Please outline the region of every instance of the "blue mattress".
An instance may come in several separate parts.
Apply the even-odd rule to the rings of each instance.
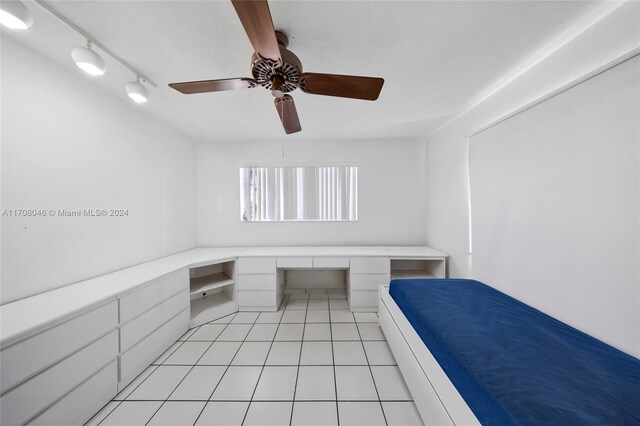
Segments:
[[[390,294],[481,423],[485,425],[640,425],[640,361],[488,286],[474,280],[407,279],[391,281]]]

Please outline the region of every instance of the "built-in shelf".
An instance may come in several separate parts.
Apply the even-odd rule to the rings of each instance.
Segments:
[[[419,278],[438,278],[434,274],[427,271],[421,270],[391,270],[391,279],[398,279]]]
[[[223,272],[217,273],[196,278],[192,278],[190,281],[190,289],[191,299],[196,299],[205,296],[213,290],[230,285],[234,285],[234,280],[225,273]]]
[[[190,327],[197,326],[230,314],[237,311],[238,307],[236,302],[235,275],[235,260],[227,261],[205,265],[190,269],[190,284],[191,314]]]
[[[444,256],[440,258],[410,259],[390,259],[391,279],[431,278],[446,278],[446,261]]]
[[[238,310],[237,305],[225,292],[220,292],[192,300],[191,303],[191,318],[190,327],[192,327],[235,312]]]

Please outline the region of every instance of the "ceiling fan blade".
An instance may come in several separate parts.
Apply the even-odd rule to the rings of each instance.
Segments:
[[[232,3],[255,52],[262,58],[275,67],[282,65],[282,60],[267,0],[232,0]]]
[[[299,86],[302,91],[312,94],[330,96],[376,101],[384,83],[384,79],[380,78],[316,73],[303,73],[300,78],[299,82]]]
[[[293,98],[289,95],[285,95],[280,98],[275,98],[274,103],[284,128],[286,134],[296,133],[302,130],[295,105]]]
[[[257,83],[252,78],[234,78],[230,79],[210,80],[173,83],[169,84],[170,87],[184,94],[191,94],[222,91],[251,88],[256,87]]]

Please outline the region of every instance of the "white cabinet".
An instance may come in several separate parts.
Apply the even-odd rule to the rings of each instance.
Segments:
[[[117,350],[117,330],[110,333],[64,359],[55,365],[4,394],[0,399],[1,423],[5,425],[16,425],[25,423],[35,416],[41,411],[57,401],[106,365],[115,361],[115,350]],[[111,384],[115,384],[117,377],[113,375]]]
[[[186,291],[189,282],[186,269],[181,269],[155,280],[141,289],[135,291],[119,298],[120,304],[120,324],[124,324],[179,292]]]
[[[66,395],[59,401],[42,413],[29,423],[30,426],[69,426],[82,425],[104,406],[116,393],[117,363],[115,360],[109,364]]]
[[[189,273],[187,269],[183,268],[160,278],[140,289],[119,298],[120,308],[119,358],[120,364],[118,390],[122,389],[187,330],[189,322]]]
[[[117,316],[118,310],[116,300],[86,313],[71,319],[61,324],[14,345],[7,347],[0,352],[1,383],[2,393],[54,364],[69,355],[84,347],[96,339],[117,328]]]
[[[352,291],[377,291],[380,285],[389,285],[389,274],[351,274],[350,281],[350,287]]]
[[[125,352],[137,343],[149,335],[160,326],[168,321],[182,311],[188,308],[189,304],[189,298],[187,293],[183,291],[173,296],[126,324],[120,327],[120,351]]]
[[[324,268],[329,269],[348,269],[350,265],[349,258],[341,257],[314,257],[313,260],[313,267],[320,269]]]
[[[378,311],[377,291],[379,286],[388,284],[390,279],[390,261],[388,257],[359,257],[350,259],[349,294],[349,302],[351,311]]]
[[[237,293],[238,309],[243,310],[261,310],[276,311],[283,297],[282,286],[282,268],[303,268],[312,263],[311,258],[291,257],[282,258],[266,257],[239,257],[238,262],[238,284]]]
[[[237,311],[238,307],[235,293],[237,292],[236,263],[235,259],[222,262],[209,264],[190,269],[190,287],[191,315],[189,327],[194,327],[230,314]]]
[[[281,258],[280,256],[277,260],[277,267],[280,268],[294,269],[297,268],[313,268],[313,259],[309,257],[287,257]]]
[[[189,310],[185,309],[143,339],[127,351],[120,355],[120,380],[118,384],[118,391],[120,391],[176,341],[186,332],[189,319]]]
[[[391,279],[416,278],[446,278],[446,256],[438,257],[422,259],[406,259],[402,258],[398,259],[391,259],[390,267],[391,267]]]
[[[390,266],[390,261],[388,257],[358,257],[350,259],[350,269],[351,273],[380,274],[389,274]]]
[[[276,258],[266,257],[240,257],[238,260],[238,273],[243,274],[268,273],[275,273],[276,267]]]
[[[263,310],[260,308],[270,309],[278,304],[277,295],[275,290],[271,291],[242,291],[238,292],[239,301],[239,305],[244,308],[255,308],[251,310]]]
[[[243,274],[239,276],[238,283],[238,290],[243,291],[271,291],[275,290],[276,280],[276,273],[272,274]]]
[[[114,300],[76,316],[5,348],[0,353],[0,362],[2,373],[2,395],[0,399],[0,424],[5,425],[25,424],[43,411],[45,415],[49,410],[49,406],[56,403],[99,371],[109,364],[115,365],[118,349],[118,339],[117,324],[118,315],[117,302]],[[71,424],[74,419],[87,420],[94,413],[88,413],[80,419],[78,411],[71,410],[60,418],[60,424]],[[107,397],[114,397],[117,381],[117,371],[111,370],[112,375],[107,378],[109,391]],[[89,394],[85,398],[88,404],[104,403],[104,395]]]
[[[362,311],[377,310],[378,302],[378,290],[372,291],[352,291],[350,296],[351,309],[355,311],[360,310]]]

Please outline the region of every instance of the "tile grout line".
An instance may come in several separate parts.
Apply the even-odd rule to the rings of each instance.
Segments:
[[[161,404],[145,424],[145,426],[149,424],[149,423],[162,407],[168,401],[171,396],[182,383],[190,373],[196,366],[198,362],[204,355],[213,345],[217,339],[229,326],[233,320],[237,316],[237,312],[223,328],[221,332],[216,337],[198,359],[194,362],[193,366],[189,369],[185,375],[178,383]],[[206,324],[210,324],[211,322],[200,325],[198,328],[199,329]],[[206,401],[202,409],[203,411],[206,406],[207,402]],[[181,347],[188,341],[183,341],[183,344],[178,347]],[[190,336],[196,332],[194,331]],[[167,360],[164,360],[163,362],[163,363]],[[174,351],[172,354],[176,352]],[[169,357],[166,358],[169,359]]]
[[[236,357],[245,342],[247,337],[251,332],[256,322],[260,315],[259,312],[247,333],[244,337],[237,349],[232,358],[229,362],[220,378],[207,399],[203,407],[193,423],[195,425],[210,402],[213,395],[224,378],[228,371],[233,361]],[[214,340],[209,348],[216,342],[226,342],[224,341],[219,341],[218,339],[226,329],[226,327]],[[233,320],[241,311],[237,311],[233,319],[226,325],[230,325]],[[245,323],[237,323],[240,324],[247,324]],[[228,342],[234,342],[233,340]]]
[[[300,366],[302,353],[304,345],[304,335],[306,327],[306,321],[308,310],[309,296],[307,296],[307,308],[305,311],[305,319],[303,325],[303,332],[301,337],[299,357],[298,358],[298,363],[294,388],[293,400],[292,405],[289,424],[291,426],[293,419],[293,414],[295,405],[297,389],[300,370]],[[284,317],[284,312],[283,315]]]
[[[337,384],[337,380],[335,360],[334,345],[333,335],[332,328],[333,330],[331,319],[331,311],[332,313],[330,301],[328,301],[329,307],[330,332],[331,342],[332,361],[332,365],[334,376],[334,384],[336,399],[335,405],[336,407],[336,413],[337,425],[340,426],[339,404],[338,399]]]
[[[97,423],[96,426],[99,426],[109,415],[115,411],[115,409],[124,401],[118,401],[112,400],[109,402],[116,402],[116,403],[115,407],[106,414],[101,421]],[[101,410],[84,423],[86,424],[85,425],[89,423],[95,416],[99,414],[102,409]]]
[[[359,328],[357,321],[356,324],[356,328],[360,337],[362,347],[370,374],[374,385],[374,388],[378,397],[378,401],[382,412],[384,421],[387,426],[388,423],[380,397],[375,378],[373,374],[371,366],[369,362],[368,357],[361,334]],[[355,320],[355,314],[354,316],[354,322]]]
[[[372,375],[371,365],[365,350],[358,324],[355,320],[354,314],[347,309],[336,308],[332,310],[330,297],[311,299],[311,292],[304,299],[306,303],[304,309],[287,308],[295,299],[292,300],[290,295],[281,302],[279,308],[282,307],[282,315],[278,318],[278,322],[267,322],[259,324],[277,324],[273,337],[269,340],[255,340],[255,342],[269,342],[270,344],[264,361],[260,364],[254,365],[261,368],[260,373],[243,418],[243,424],[246,420],[249,409],[254,400],[257,389],[262,376],[267,365],[267,361],[276,341],[276,336],[282,324],[296,324],[295,322],[289,323],[283,322],[285,313],[289,311],[305,311],[304,315],[303,326],[297,365],[281,364],[273,365],[277,367],[297,367],[296,381],[294,387],[294,395],[291,401],[281,400],[265,400],[260,402],[291,402],[290,423],[293,421],[293,411],[295,406],[298,382],[301,365],[302,350],[304,348],[306,333],[310,332],[306,328],[309,318],[309,311],[325,311],[325,309],[315,309],[320,303],[314,303],[314,309],[310,308],[311,300],[326,300],[327,306],[326,310],[330,320],[326,322],[321,321],[313,324],[325,324],[329,326],[332,357],[332,367],[334,375],[334,390],[336,393],[336,413],[339,423],[339,408],[337,392],[337,376],[335,360],[335,343],[333,333],[332,324],[341,324],[341,322],[332,322],[334,312],[342,310],[349,312],[354,319],[354,322],[346,322],[343,324],[355,324],[358,332],[359,340],[345,340],[354,342],[359,341],[363,347],[365,354],[367,365]],[[178,339],[176,343],[180,342],[170,353],[159,355],[165,358],[161,364],[150,364],[155,368],[133,389],[127,394],[130,395],[138,389],[160,366],[191,367],[164,400],[155,400],[162,403],[147,422],[147,425],[165,404],[177,389],[198,364],[198,363],[216,342],[227,342],[224,340],[220,340],[220,336],[225,332],[239,313],[234,313],[232,318],[226,323],[220,333],[210,343],[194,364],[164,364],[171,356],[188,342],[210,342],[207,340],[189,340],[197,331],[201,326],[196,328],[190,333],[183,334],[185,340]],[[253,330],[263,312],[259,311],[252,323],[237,323],[240,324],[252,324],[244,337],[230,362],[226,363],[226,368],[218,382],[207,400],[205,400],[204,405],[194,422],[197,423],[201,417],[207,405],[212,402],[211,398],[228,372],[243,345],[247,342],[248,337]],[[125,401],[153,401],[151,400],[141,400],[127,399],[128,396],[121,400],[111,400],[116,403],[112,410],[101,420],[100,424],[108,417]],[[180,399],[175,401],[190,402],[203,402],[202,400],[184,400]],[[308,342],[326,342],[325,338],[318,340],[308,340]],[[381,402],[377,388],[378,400],[369,402]],[[216,366],[216,364],[202,364],[202,366]],[[238,400],[220,400],[220,402],[229,402]],[[311,366],[326,366],[326,364],[308,365]],[[326,400],[310,401],[307,402],[326,402]],[[237,342],[237,340],[232,340],[228,342]],[[344,402],[356,402],[346,400]],[[252,364],[247,366],[255,366]],[[213,322],[205,323],[212,324]]]
[[[104,422],[104,420],[123,402],[149,378],[162,364],[154,364],[152,363],[149,367],[155,366],[153,367],[155,367],[152,372],[148,375],[133,389],[122,400],[117,400],[113,399],[110,401],[117,401],[119,402],[114,409],[114,410],[110,411],[108,415],[103,418],[96,426],[98,426]],[[174,344],[178,342],[180,342],[180,343],[163,361],[163,363],[167,359],[181,347],[182,347],[187,340],[182,340],[184,341],[179,340],[187,333],[184,333]],[[164,355],[171,347],[170,347],[156,358],[153,362],[154,362]],[[144,373],[147,369],[145,369],[137,376],[132,381],[132,382],[137,379],[140,375]],[[196,332],[194,331],[193,333],[189,334],[188,338]],[[151,417],[152,417],[156,414],[157,410],[154,413]],[[202,326],[198,326],[195,331],[201,327]],[[124,391],[127,388],[125,387],[126,388],[122,390]],[[163,405],[162,403],[161,406]]]
[[[141,375],[150,367],[155,367],[151,373],[146,377],[133,389],[121,400],[112,399],[111,401],[117,401],[124,402],[127,398],[130,395],[142,385],[153,372],[160,366],[163,364],[155,364],[156,361],[164,355],[167,351],[171,349],[171,345],[168,349],[161,354],[146,368],[137,376],[132,381],[134,381]],[[184,335],[188,333],[188,331],[182,335],[175,343],[180,343],[163,361],[163,362],[176,352],[187,340],[180,340]],[[187,337],[187,339],[197,331],[201,326],[193,327],[197,329]],[[128,387],[130,385],[130,384],[126,386]],[[127,388],[125,387],[123,391]]]
[[[241,423],[241,426],[245,421],[252,403],[253,403],[253,399],[266,365],[266,363],[270,353],[278,331],[282,322],[282,318],[284,315],[284,308],[283,313],[280,318],[278,325],[271,341],[271,345],[270,345],[263,363],[262,368],[259,375],[257,380],[248,405]],[[260,316],[259,314],[255,321],[257,321]],[[286,302],[288,303],[289,298]]]

